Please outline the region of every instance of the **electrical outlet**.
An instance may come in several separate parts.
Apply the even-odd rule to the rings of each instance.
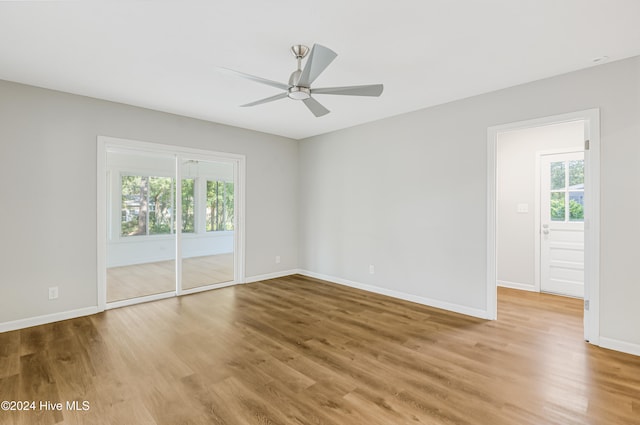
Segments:
[[[375,274],[375,270],[374,265],[369,265],[369,273],[371,274]]]
[[[280,256],[276,256],[275,259],[275,263],[278,264],[281,262],[281,258]]]
[[[54,287],[49,287],[48,292],[49,290],[49,300],[53,300],[58,298],[59,294],[58,287],[56,286]]]

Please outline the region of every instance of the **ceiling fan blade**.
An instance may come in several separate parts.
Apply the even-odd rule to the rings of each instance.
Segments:
[[[247,107],[254,106],[274,101],[287,97],[287,92],[283,92],[276,95],[265,98],[249,103],[240,106],[243,107]]]
[[[344,86],[345,87],[334,87],[311,89],[311,94],[326,94],[339,95],[362,96],[380,96],[383,91],[383,84],[376,84],[374,85]]]
[[[313,82],[328,66],[338,54],[328,48],[318,44],[315,44],[312,48],[303,70],[297,83],[298,86],[309,87]]]
[[[278,88],[284,90],[288,90],[290,86],[287,84],[282,83],[271,80],[266,79],[248,74],[223,67],[219,67],[218,69],[223,72],[237,76],[257,82],[263,84]]]
[[[327,109],[316,100],[310,97],[311,98],[304,99],[303,101],[304,103],[308,108],[316,117],[320,117],[325,115],[331,112]]]

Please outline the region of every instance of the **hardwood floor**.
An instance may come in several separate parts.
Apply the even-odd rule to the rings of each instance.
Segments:
[[[176,287],[175,278],[175,260],[165,261],[110,268],[107,269],[107,302],[117,301],[161,293],[174,291]],[[224,282],[234,281],[234,253],[214,255],[188,258],[183,259],[182,272],[182,281],[184,290]]]
[[[88,411],[0,411],[0,424],[365,424],[369,425],[412,424],[640,424],[640,358],[591,346],[582,340],[581,300],[499,288],[499,320],[489,322],[299,276],[292,276],[107,311],[103,314],[0,334],[0,399],[90,403]]]

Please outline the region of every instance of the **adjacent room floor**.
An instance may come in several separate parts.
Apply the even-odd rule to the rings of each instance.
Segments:
[[[167,292],[175,291],[175,260],[165,261],[109,268],[107,270],[107,302],[111,302]],[[192,289],[198,287],[225,282],[234,281],[234,253],[216,255],[184,258],[182,268],[182,277],[183,289]]]
[[[76,402],[88,410],[36,411],[0,411],[0,424],[365,424],[370,425],[411,424],[640,424],[640,358],[585,344],[582,338],[581,300],[499,288],[499,321],[486,321],[295,275],[107,311],[97,315],[0,334],[0,387],[3,399],[63,402]]]

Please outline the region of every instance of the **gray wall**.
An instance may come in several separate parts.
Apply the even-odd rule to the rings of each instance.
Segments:
[[[640,322],[637,242],[640,238],[640,226],[634,218],[640,207],[640,197],[628,195],[636,192],[640,173],[640,59],[636,57],[447,104],[304,140],[300,146],[300,267],[311,272],[446,302],[466,308],[486,309],[486,231],[487,127],[594,108],[601,110],[601,335],[611,340],[640,347]],[[368,264],[376,265],[376,275],[368,274]]]
[[[540,152],[562,149],[582,150],[584,142],[584,121],[572,122],[504,132],[497,135],[497,182],[496,205],[497,279],[501,285],[530,290],[535,290],[535,243],[539,233],[535,226],[535,219],[538,212],[535,207],[536,195],[536,155]],[[529,209],[528,213],[517,213],[517,204],[527,204]]]
[[[3,225],[0,247],[0,323],[21,319],[96,306],[97,256],[96,225],[96,137],[101,135],[246,155],[246,277],[293,269],[297,268],[297,168],[298,146],[295,140],[89,98],[0,81],[0,198],[2,202],[0,221]],[[48,301],[48,286],[59,286],[60,299]],[[281,263],[275,265],[275,255],[281,255]]]
[[[0,247],[0,322],[96,306],[96,135],[103,135],[247,155],[246,276],[300,269],[474,310],[486,310],[486,177],[487,127],[598,107],[601,111],[601,336],[640,348],[640,310],[636,306],[640,296],[637,274],[637,242],[640,238],[640,226],[633,216],[640,208],[640,198],[634,196],[640,176],[640,58],[636,57],[403,115],[297,142],[284,138],[88,98],[0,81],[0,220],[4,230]],[[47,301],[47,286],[60,286],[60,300]],[[275,254],[283,257],[281,265],[274,265]],[[368,274],[368,265],[375,264],[376,274]]]

